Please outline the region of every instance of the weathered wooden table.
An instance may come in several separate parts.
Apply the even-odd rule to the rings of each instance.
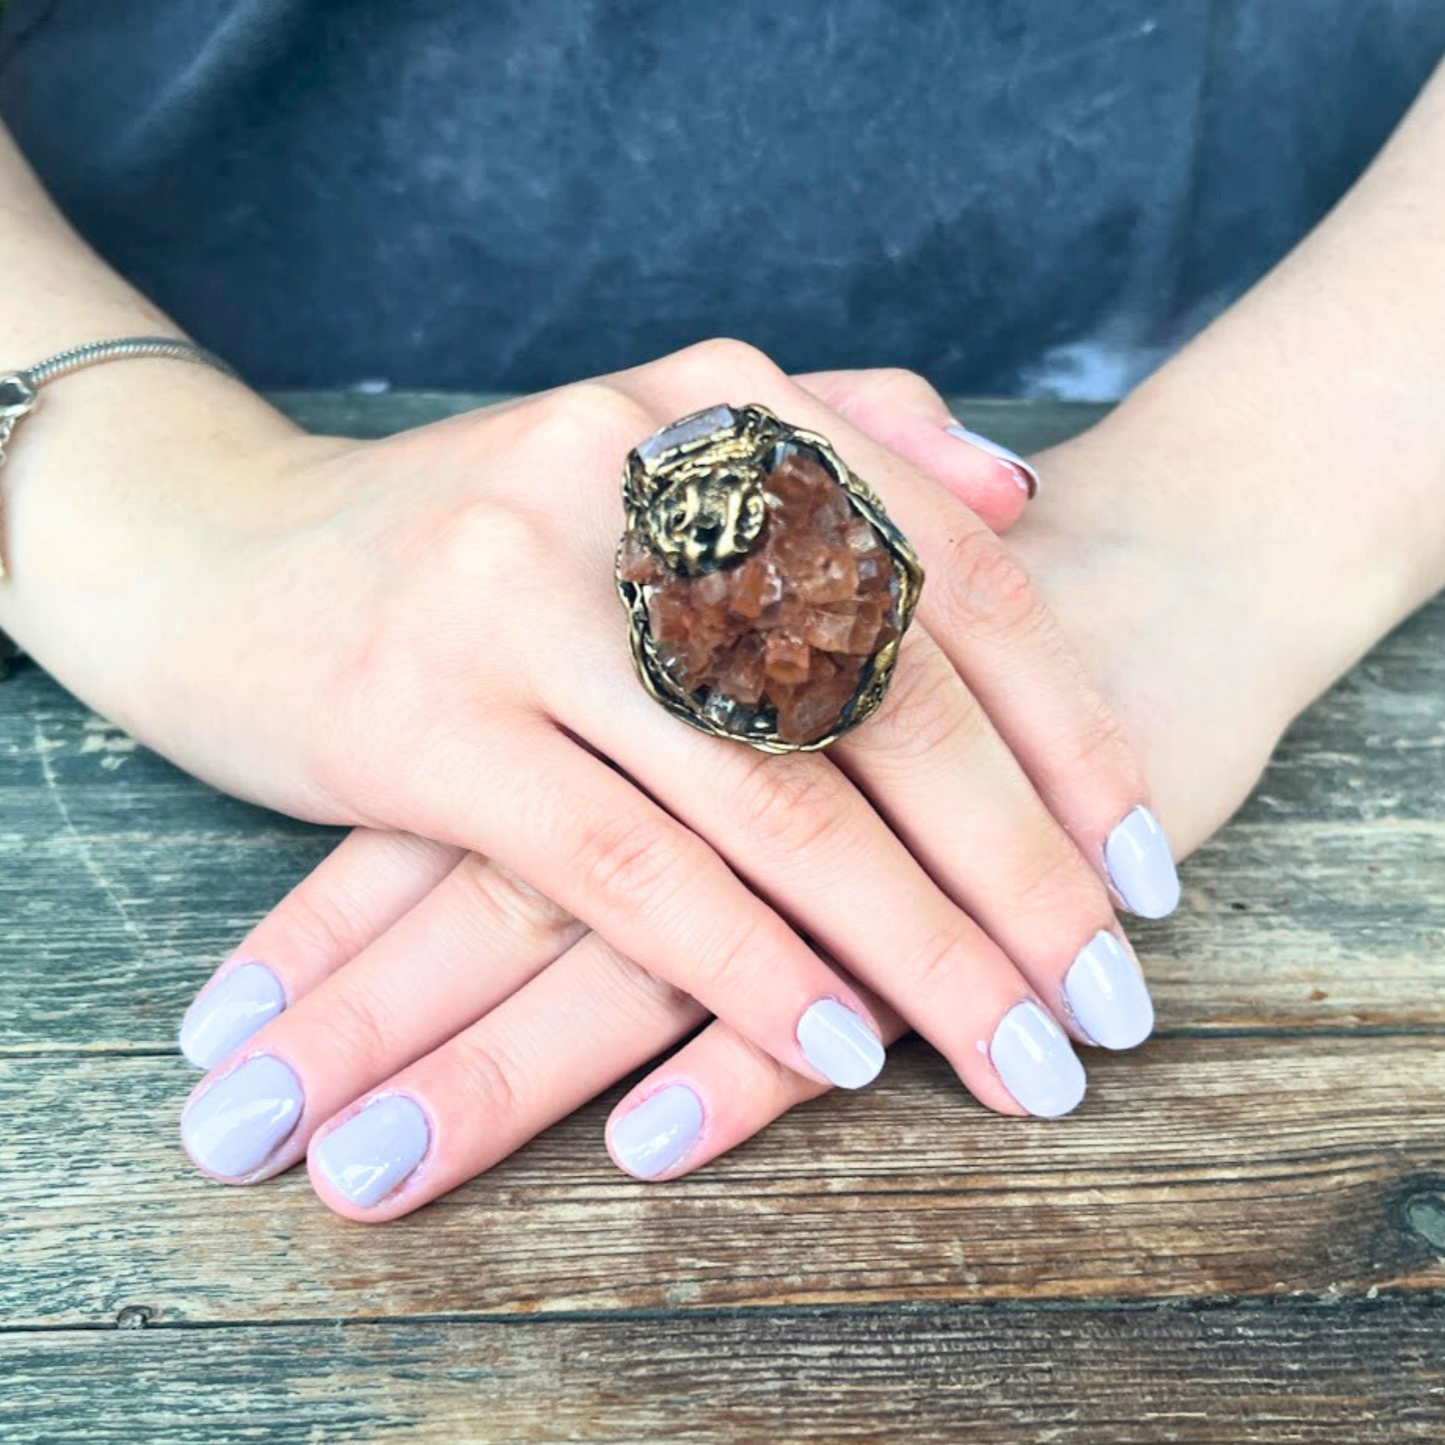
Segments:
[[[1438,604],[1394,635],[1297,725],[1244,813],[1185,867],[1185,905],[1174,921],[1132,927],[1159,1003],[1159,1035],[1137,1056],[1092,1055],[1090,1099],[1066,1122],[1007,1122],[977,1109],[924,1047],[904,1045],[867,1096],[824,1098],[688,1181],[664,1187],[630,1183],[601,1150],[605,1098],[445,1200],[385,1229],[351,1226],[319,1207],[299,1174],[252,1190],[218,1189],[190,1169],[176,1142],[177,1109],[194,1076],[172,1046],[178,1015],[230,943],[331,845],[335,835],[257,811],[181,776],[24,666],[0,695],[0,1441],[172,1442],[887,1442],[1438,1441],[1445,1432],[1445,605]],[[452,404],[443,399],[309,397],[290,402],[313,425],[377,432]],[[1084,410],[973,406],[967,413],[1009,441],[1028,443],[1087,418]]]

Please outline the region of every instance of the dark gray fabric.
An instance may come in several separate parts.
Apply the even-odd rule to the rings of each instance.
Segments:
[[[1376,150],[1445,48],[1443,0],[999,0],[680,3],[426,0],[11,0],[0,23],[0,109],[63,206],[100,250],[196,334],[261,384],[532,388],[644,360],[710,334],[742,335],[792,369],[886,363],[914,366],[948,390],[1114,395],[1256,278],[1331,205]]]

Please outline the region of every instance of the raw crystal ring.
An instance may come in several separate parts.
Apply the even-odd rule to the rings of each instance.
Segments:
[[[631,651],[644,686],[667,709],[703,731],[776,753],[823,748],[869,716],[883,698],[923,583],[921,563],[870,487],[850,471],[824,436],[787,425],[762,405],[715,406],[680,419],[643,440],[627,457],[622,480],[627,523],[617,555],[616,584],[630,617]]]

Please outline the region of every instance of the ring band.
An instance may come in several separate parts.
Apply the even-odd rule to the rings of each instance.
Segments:
[[[824,436],[789,425],[760,404],[715,406],[683,417],[648,437],[628,454],[622,480],[626,525],[617,555],[616,584],[630,619],[630,648],[642,683],[657,702],[698,729],[775,753],[823,748],[866,719],[882,701],[922,587],[923,566],[870,487],[851,471]]]

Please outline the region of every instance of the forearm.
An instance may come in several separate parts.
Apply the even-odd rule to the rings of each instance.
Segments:
[[[1445,584],[1445,131],[1445,74],[1438,73],[1386,149],[1328,219],[1252,292],[1159,371],[1098,428],[1042,458],[1041,469],[1053,483],[1027,517],[1017,537],[1150,756],[1151,777],[1176,846],[1198,842],[1235,806],[1281,728],[1384,633]]]
[[[0,584],[0,626],[95,705],[122,716],[127,712],[125,680],[173,611],[174,589],[169,578],[161,596],[159,558],[180,564],[197,520],[212,528],[243,524],[256,503],[239,483],[245,459],[295,435],[294,428],[243,384],[210,370],[162,359],[107,364],[63,379],[42,393],[42,404],[17,427],[0,481],[0,538],[10,576]],[[134,334],[181,335],[179,328],[100,260],[62,218],[0,127],[0,314],[6,369],[19,369],[81,342]]]

